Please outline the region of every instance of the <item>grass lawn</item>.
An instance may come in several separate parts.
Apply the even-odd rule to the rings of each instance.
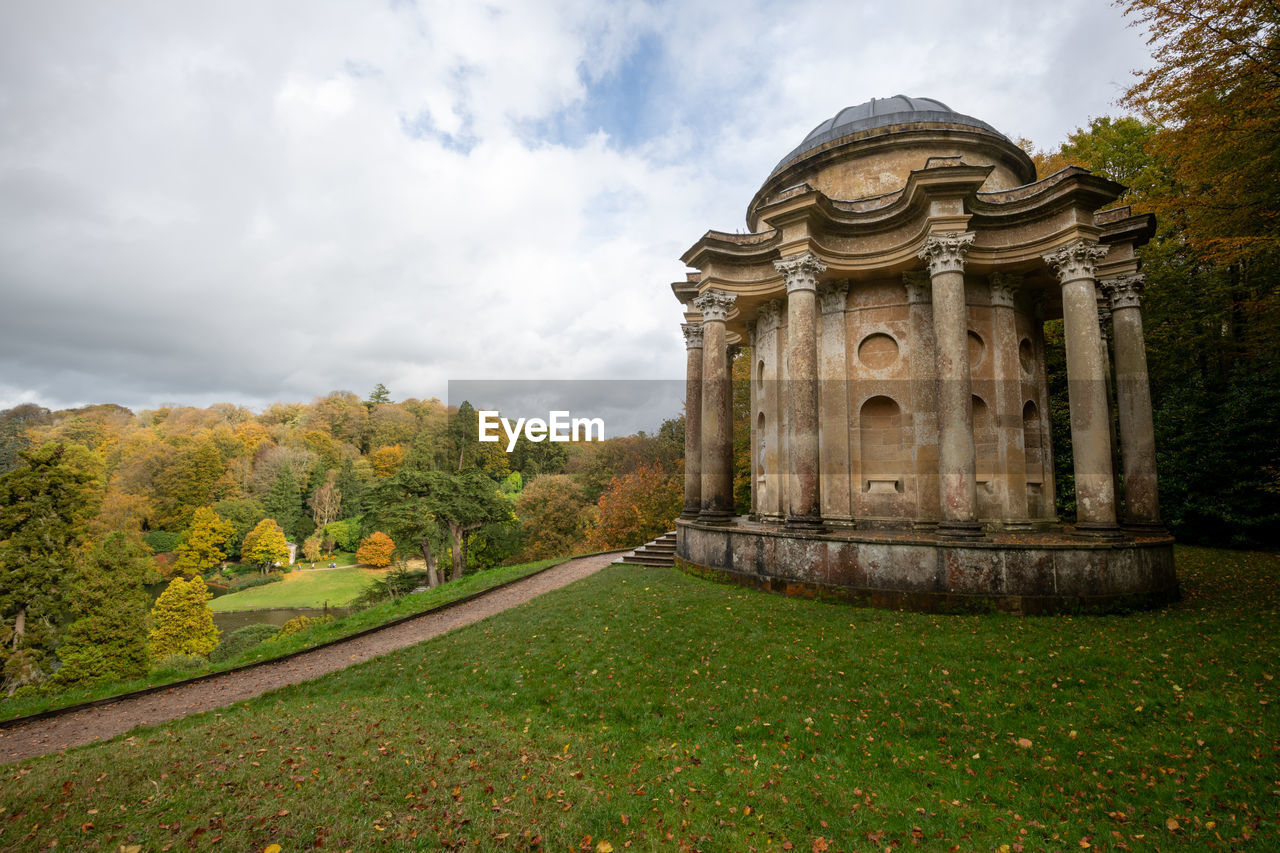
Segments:
[[[296,568],[284,576],[281,582],[250,588],[213,599],[209,605],[214,612],[278,608],[320,608],[327,601],[330,606],[342,606],[351,602],[375,579],[386,575],[385,571],[353,567],[332,569],[302,570]]]
[[[1280,557],[1182,548],[1177,557],[1186,599],[1162,611],[1105,617],[942,616],[849,608],[716,585],[671,570],[617,567],[476,625],[305,685],[101,744],[0,769],[0,849],[118,850],[122,845],[182,849],[427,849],[466,845],[488,850],[640,849],[769,850],[1276,850],[1280,737],[1275,676],[1280,648]]]
[[[527,576],[570,558],[558,558],[490,569],[442,584],[436,588],[375,605],[333,621],[321,623],[301,632],[258,646],[224,662],[178,675],[155,674],[128,682],[116,682],[69,690],[57,694],[0,698],[0,719],[7,719],[103,698],[281,656],[331,641],[448,603]],[[283,582],[265,588],[283,586]]]

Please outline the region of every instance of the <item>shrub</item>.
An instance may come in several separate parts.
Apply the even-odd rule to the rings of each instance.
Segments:
[[[182,538],[180,534],[158,530],[154,530],[143,533],[143,539],[150,548],[157,554],[170,553],[176,549]]]
[[[271,639],[279,639],[303,632],[313,627],[332,621],[332,617],[311,617],[303,615],[288,620]]]
[[[236,577],[231,583],[229,588],[233,591],[239,591],[245,589],[261,586],[274,583],[282,582],[284,578],[280,575],[247,575]]]
[[[155,663],[151,670],[152,675],[165,677],[188,674],[203,669],[207,663],[206,659],[201,656],[177,653],[169,655]]]
[[[236,657],[240,654],[259,645],[275,636],[281,630],[278,626],[263,624],[252,624],[228,633],[210,655],[209,660],[213,663],[219,663]]]
[[[334,545],[341,550],[349,552],[354,552],[358,546],[363,523],[362,516],[326,524],[323,529],[324,535],[333,541]]]
[[[428,584],[428,573],[424,571],[409,571],[403,563],[397,563],[396,567],[383,578],[375,579],[351,605],[360,609],[380,602],[395,599],[412,592],[419,587]]]

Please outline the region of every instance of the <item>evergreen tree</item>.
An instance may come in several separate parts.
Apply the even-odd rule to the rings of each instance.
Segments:
[[[83,521],[93,502],[94,477],[79,466],[65,464],[66,446],[51,443],[33,451],[20,453],[24,465],[0,476],[0,623],[11,626],[5,650],[0,653],[0,661],[10,693],[24,684],[39,680],[56,636],[56,629],[64,604],[66,567],[71,565]]]
[[[82,685],[140,677],[148,671],[147,628],[148,598],[143,584],[152,571],[151,562],[140,542],[117,531],[101,541],[81,560],[69,599],[71,612],[77,617],[68,627],[57,652],[62,664],[52,680],[58,686]]]
[[[301,494],[296,480],[290,466],[284,466],[263,501],[263,505],[268,517],[274,519],[287,535],[295,535],[295,529],[304,515]]]
[[[176,654],[207,656],[219,643],[219,631],[214,625],[208,602],[211,596],[202,578],[197,575],[188,581],[180,577],[174,578],[159,597],[151,611],[152,628],[149,635],[151,659],[157,662]]]

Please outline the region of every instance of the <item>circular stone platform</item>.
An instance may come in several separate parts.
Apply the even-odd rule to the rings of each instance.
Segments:
[[[941,612],[1004,612],[1022,615],[1074,612],[1113,612],[1157,606],[1179,598],[1171,538],[1166,535],[1134,535],[1115,541],[1093,541],[1073,535],[1069,525],[1041,531],[993,534],[983,539],[959,542],[921,531],[835,530],[823,533],[805,533],[739,518],[732,525],[711,525],[679,520],[676,566],[691,574],[792,595],[836,599],[875,607]]]

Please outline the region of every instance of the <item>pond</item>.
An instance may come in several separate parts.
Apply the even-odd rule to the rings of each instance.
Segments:
[[[345,607],[331,607],[327,608],[279,608],[238,611],[216,612],[213,615],[215,625],[224,635],[239,628],[254,624],[282,625],[291,619],[301,616],[308,616],[314,618],[323,617],[327,615],[337,619],[349,614],[353,608]]]

